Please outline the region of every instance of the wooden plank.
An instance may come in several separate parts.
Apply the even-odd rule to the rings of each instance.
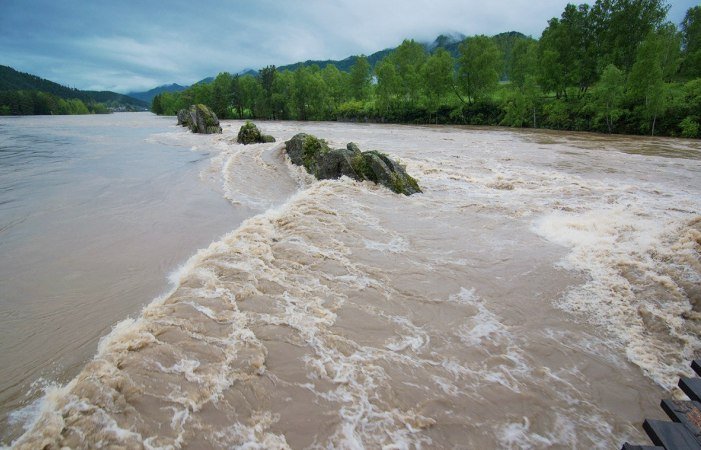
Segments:
[[[665,450],[664,447],[656,446],[634,445],[625,442],[621,450]]]
[[[701,379],[697,378],[681,377],[679,381],[678,385],[682,390],[690,399],[694,401],[701,402]]]
[[[692,369],[699,375],[701,376],[701,360],[699,359],[695,360],[693,360],[691,364]]]
[[[692,401],[666,400],[662,400],[661,405],[662,408],[669,417],[674,421],[683,424],[700,443],[701,441],[701,403]]]
[[[645,430],[649,437],[655,445],[662,446],[667,450],[701,450],[701,445],[694,437],[685,426],[679,423],[646,419],[643,425],[643,429]]]
[[[626,442],[621,449],[622,450],[665,450],[664,447],[656,446],[636,445],[630,444]]]

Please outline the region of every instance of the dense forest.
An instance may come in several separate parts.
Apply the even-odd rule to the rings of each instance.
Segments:
[[[8,66],[0,66],[0,115],[35,115],[107,113],[114,109],[129,110],[142,110],[148,105],[144,102],[121,94],[108,91],[85,91],[69,88],[48,80],[29,74],[17,71]]]
[[[210,83],[199,83],[180,93],[163,93],[153,99],[152,112],[173,116],[178,109],[193,103],[206,103],[222,118],[243,118],[366,121],[409,123],[445,123],[543,128],[618,133],[698,137],[701,117],[701,6],[690,7],[679,27],[667,21],[668,6],[663,0],[598,0],[593,4],[567,5],[559,18],[552,18],[538,40],[515,33],[504,33],[493,37],[471,36],[457,43],[439,39],[430,47],[408,39],[376,62],[362,56],[355,57],[348,71],[341,71],[334,65],[298,65],[292,70],[279,70],[269,65],[254,75],[234,75],[222,72]]]

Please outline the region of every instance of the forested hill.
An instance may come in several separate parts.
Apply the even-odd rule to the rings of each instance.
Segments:
[[[343,72],[350,72],[351,67],[356,63],[359,56],[354,55],[341,60],[310,60],[277,67],[278,72],[286,70],[294,71],[301,67],[309,67],[316,65],[323,68],[330,64]],[[424,44],[428,52],[433,52],[441,48],[446,50],[454,57],[458,57],[459,53],[459,44],[467,37],[459,33],[451,35],[441,34],[431,43]],[[513,31],[496,34],[493,38],[502,52],[505,62],[505,66],[509,65],[512,50],[515,43],[521,39],[527,38],[523,33]],[[399,47],[389,48],[375,52],[367,56],[367,60],[371,68],[374,68],[376,64]]]
[[[279,67],[278,70],[281,71],[287,70],[294,71],[301,67],[309,67],[316,65],[322,68],[331,65],[344,72],[349,72],[352,66],[356,63],[358,56],[351,56],[341,60],[309,60]],[[366,57],[371,67],[372,67],[390,53],[396,49],[393,48],[378,51]]]
[[[500,77],[504,80],[508,80],[508,71],[511,66],[512,52],[515,43],[522,39],[532,40],[520,32],[510,31],[492,36],[495,42],[502,53],[504,62],[504,70]],[[354,55],[340,60],[309,60],[277,67],[276,71],[295,71],[301,67],[309,67],[316,66],[323,68],[330,65],[343,72],[349,72],[360,56]],[[427,51],[432,53],[440,49],[445,49],[456,59],[459,55],[459,45],[467,36],[456,33],[439,35],[433,42],[423,44]],[[166,92],[174,93],[183,91],[189,87],[176,84],[160,86],[145,92],[132,92],[126,94],[144,101],[151,102],[156,95]],[[395,47],[374,52],[366,57],[371,69],[378,63],[399,47]],[[240,76],[249,75],[258,76],[260,72],[256,70],[248,69],[239,73]],[[194,84],[214,82],[214,77],[208,77]]]
[[[0,91],[38,91],[50,94],[63,99],[78,99],[86,103],[101,103],[109,107],[116,108],[123,107],[133,109],[142,109],[148,107],[148,103],[144,101],[121,94],[109,91],[85,91],[67,87],[31,74],[20,72],[10,67],[0,65]]]

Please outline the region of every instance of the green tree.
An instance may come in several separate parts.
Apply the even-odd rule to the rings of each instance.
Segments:
[[[371,78],[371,70],[369,62],[366,56],[361,55],[356,58],[355,62],[351,67],[350,71],[349,84],[350,94],[353,99],[363,101],[367,100],[370,94]]]
[[[639,103],[643,118],[648,122],[643,126],[649,127],[651,135],[654,135],[656,122],[659,115],[663,110],[665,105],[665,87],[663,79],[663,69],[664,51],[663,40],[659,34],[652,32],[645,38],[638,50],[636,59],[630,74],[629,80],[630,92],[633,99]]]
[[[503,59],[502,66],[502,72],[500,75],[500,80],[511,80],[511,76],[513,65],[514,48],[522,41],[534,41],[531,37],[527,37],[518,32],[511,31],[497,34],[491,38],[500,50]]]
[[[442,101],[446,94],[452,90],[454,81],[454,61],[450,54],[445,50],[441,48],[431,55],[427,60],[423,68],[423,83],[427,95],[429,112],[435,114]]]
[[[153,99],[151,104],[151,108],[150,108],[153,113],[158,115],[162,115],[164,112],[161,100],[162,98],[162,94],[157,94]]]
[[[682,73],[688,77],[701,77],[701,6],[695,6],[687,10],[684,20],[681,25],[683,53]]]
[[[182,98],[186,106],[194,104],[204,104],[210,106],[212,105],[213,93],[212,84],[203,82],[201,82],[193,85],[181,93]]]
[[[294,83],[293,98],[298,120],[316,120],[323,119],[325,115],[327,101],[327,88],[321,77],[319,67],[314,65],[310,67],[299,67],[294,73]]]
[[[609,133],[613,132],[615,122],[620,118],[623,113],[621,106],[624,99],[625,89],[625,74],[614,65],[610,63],[604,70],[600,79],[596,87],[596,91],[594,96],[595,114],[595,120],[604,122]]]
[[[510,81],[519,87],[523,86],[527,76],[536,76],[538,71],[537,42],[530,39],[523,39],[516,42],[512,51],[512,56],[510,72]]]
[[[550,49],[544,44],[539,47],[539,83],[546,92],[554,92],[558,99],[565,94],[566,88],[566,82],[564,74],[565,71],[563,66],[559,61],[559,54],[556,50]]]
[[[554,18],[548,22],[548,26],[543,32],[539,45],[539,51],[543,68],[541,75],[543,82],[554,90],[558,97],[562,94],[567,97],[566,87],[573,86],[578,87],[580,98],[596,79],[596,60],[595,41],[592,27],[589,7],[585,4],[578,6],[568,4],[562,14],[560,19]]]
[[[375,68],[375,72],[377,79],[376,95],[377,105],[383,117],[387,117],[397,108],[398,102],[398,98],[401,92],[401,81],[398,75],[394,64],[393,64],[386,58],[378,62]]]
[[[212,103],[209,105],[218,118],[224,119],[232,117],[231,113],[232,85],[233,78],[231,74],[227,72],[223,72],[218,74],[212,83]]]
[[[244,109],[240,75],[236,73],[233,77],[231,81],[231,102],[236,114],[239,119],[244,119],[243,110]]]
[[[469,103],[488,95],[496,88],[501,71],[502,59],[499,50],[494,42],[486,36],[481,35],[465,39],[459,46],[459,62],[458,77],[460,85],[467,96]]]
[[[329,104],[331,110],[335,110],[337,108],[348,99],[348,95],[346,87],[349,83],[350,78],[348,74],[342,72],[335,66],[331,64],[327,64],[321,72],[321,76],[328,90],[330,105]]]
[[[685,102],[688,107],[691,114],[701,117],[701,78],[697,78],[689,81],[684,85],[684,90]]]
[[[684,84],[684,101],[687,106],[687,115],[680,124],[682,135],[686,137],[700,137],[699,133],[701,118],[701,78],[696,78]]]
[[[164,92],[156,96],[160,98],[161,112],[162,115],[175,115],[177,111],[187,106],[192,103],[186,103],[183,97],[182,93],[176,93]]]
[[[690,116],[685,117],[680,124],[681,133],[683,137],[692,138],[699,136],[699,128],[700,128],[698,120],[696,120]]]
[[[261,69],[259,74],[260,82],[263,92],[263,100],[262,104],[263,114],[269,118],[275,119],[273,104],[274,83],[277,75],[277,71],[275,65],[270,65]]]
[[[279,119],[284,120],[291,118],[292,108],[292,100],[294,93],[294,73],[287,70],[277,73],[273,86],[272,107],[274,111],[274,116]]]
[[[507,96],[506,100],[503,104],[505,115],[500,124],[515,127],[521,127],[529,125],[536,129],[538,123],[537,118],[541,102],[541,92],[534,75],[526,75],[521,87],[511,90]]]
[[[391,54],[386,57],[389,63],[394,65],[395,71],[399,81],[398,88],[399,99],[405,111],[416,105],[423,91],[422,69],[427,59],[427,54],[424,46],[413,40],[404,40]]]
[[[660,27],[657,32],[657,38],[661,47],[661,66],[663,74],[663,79],[668,82],[673,80],[677,74],[681,63],[681,47],[682,37],[676,26],[669,21]]]
[[[423,74],[423,67],[428,57],[424,46],[412,40],[404,40],[401,45],[377,64],[375,68],[375,73],[377,77],[376,96],[378,108],[385,114],[395,113],[404,117],[417,106],[425,89]]]
[[[67,107],[70,114],[89,114],[89,111],[87,107],[81,100],[77,99],[67,100]]]
[[[240,78],[239,82],[241,94],[241,101],[243,108],[244,116],[255,118],[264,117],[264,112],[262,106],[264,95],[262,86],[258,78],[251,75],[245,75]]]
[[[593,35],[597,37],[597,53],[599,61],[599,67],[604,67],[609,64],[613,64],[625,72],[631,71],[636,58],[636,53],[639,46],[649,33],[658,29],[665,20],[669,7],[664,0],[597,0],[592,8],[591,19]]]

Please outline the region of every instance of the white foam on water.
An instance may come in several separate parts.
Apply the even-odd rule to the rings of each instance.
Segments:
[[[461,340],[468,346],[476,346],[499,339],[509,339],[507,329],[502,323],[500,318],[488,309],[484,302],[477,296],[474,288],[468,289],[462,287],[459,293],[450,297],[448,301],[466,305],[477,307],[477,313],[469,319],[469,321],[461,325],[457,332]]]
[[[679,278],[686,278],[689,283],[698,278],[699,273],[688,265],[680,264],[678,247],[687,246],[686,254],[698,261],[699,247],[689,248],[689,221],[673,217],[660,218],[644,214],[635,207],[619,207],[596,209],[580,213],[551,213],[534,222],[534,231],[551,241],[572,249],[561,263],[566,269],[584,271],[591,279],[585,284],[573,288],[557,303],[565,310],[584,315],[589,320],[601,326],[625,348],[628,359],[638,365],[660,384],[669,388],[673,387],[680,371],[684,371],[686,363],[701,346],[691,305]],[[679,356],[663,361],[660,353]],[[676,266],[681,266],[681,276]]]
[[[392,238],[389,242],[385,243],[371,240],[364,240],[365,248],[378,251],[384,252],[399,253],[403,253],[409,249],[409,244],[407,240],[399,236],[397,236]]]
[[[236,423],[227,429],[213,433],[216,439],[216,443],[223,448],[225,447],[229,448],[234,447],[239,449],[252,450],[289,450],[290,448],[286,441],[284,436],[275,434],[267,431],[273,423],[279,420],[279,417],[267,411],[255,415],[252,419],[253,425],[248,425],[241,423]]]
[[[399,337],[392,338],[385,346],[388,349],[396,352],[400,352],[406,349],[410,349],[414,352],[418,351],[423,347],[430,344],[430,337],[426,332],[412,323],[411,321],[404,317],[393,316],[389,319],[396,324],[401,326],[402,330],[407,330],[407,334]]]
[[[17,443],[19,448],[39,442],[179,448],[205,442],[220,448],[290,448],[300,441],[311,447],[413,449],[446,446],[457,422],[464,443],[482,439],[502,448],[609,447],[629,431],[625,424],[607,425],[615,417],[596,401],[601,392],[589,389],[577,357],[541,361],[538,342],[578,354],[606,353],[609,341],[643,354],[623,335],[610,340],[577,334],[565,347],[556,346],[567,327],[530,330],[499,294],[511,294],[499,286],[544,269],[509,266],[510,248],[535,248],[523,245],[534,236],[513,236],[497,230],[512,222],[523,226],[508,228],[528,235],[525,224],[534,219],[533,232],[568,249],[562,267],[587,273],[590,281],[570,289],[559,305],[607,328],[624,323],[631,312],[615,304],[641,295],[635,290],[649,282],[654,288],[696,280],[694,234],[682,226],[688,213],[669,213],[662,233],[659,228],[662,201],[647,211],[631,184],[583,177],[556,170],[552,155],[544,155],[541,168],[511,149],[472,145],[467,150],[429,145],[427,129],[406,128],[412,148],[401,155],[411,173],[417,173],[426,194],[408,198],[351,179],[317,182],[287,161],[277,145],[238,146],[215,139],[219,153],[213,160],[227,198],[261,212],[189,259],[169,277],[174,289],[145,307],[139,317],[120,322],[99,344],[98,354],[74,381],[46,396],[31,431]],[[646,303],[638,331],[650,330],[643,316],[662,317],[686,339],[685,325],[663,304]],[[539,327],[538,314],[549,315],[548,304],[524,297],[539,308],[529,327]],[[296,125],[277,125],[276,135],[296,133]],[[469,435],[465,424],[481,422],[486,417],[479,433]],[[305,412],[314,418],[300,430],[295,420]],[[649,363],[653,376],[669,361]],[[426,222],[449,219],[439,231]],[[356,134],[376,132],[357,125]],[[699,347],[690,337],[688,351]],[[612,301],[597,304],[596,296]]]
[[[509,424],[502,428],[499,437],[499,442],[501,447],[507,449],[519,448],[520,449],[527,449],[549,447],[555,444],[550,439],[537,433],[530,432],[530,425],[528,417],[523,417],[523,421]]]

